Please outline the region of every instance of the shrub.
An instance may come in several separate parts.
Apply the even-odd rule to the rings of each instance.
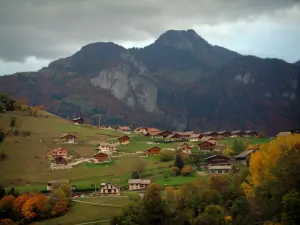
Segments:
[[[175,155],[174,152],[165,150],[162,150],[160,153],[160,161],[163,161],[164,162],[173,160]]]
[[[130,200],[135,201],[139,201],[141,198],[138,193],[134,192],[132,192],[128,195],[129,199]]]
[[[192,170],[192,166],[188,166],[190,165],[186,166],[183,168],[182,167],[181,174],[184,176],[186,176],[191,174]]]

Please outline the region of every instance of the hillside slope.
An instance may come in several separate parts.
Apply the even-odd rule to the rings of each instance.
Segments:
[[[46,153],[50,148],[66,147],[72,155],[86,157],[91,157],[96,151],[89,142],[96,141],[100,142],[100,138],[108,138],[121,136],[119,132],[98,129],[90,126],[80,126],[71,124],[70,122],[44,111],[40,111],[37,117],[29,116],[28,112],[13,111],[0,114],[0,127],[7,133],[10,129],[10,121],[13,116],[16,120],[16,129],[20,133],[7,135],[4,141],[0,146],[5,152],[6,156],[5,160],[0,161],[1,181],[4,184],[22,185],[33,182],[39,182],[54,179],[65,179],[79,177],[79,178],[87,176],[84,170],[77,170],[70,176],[71,171],[49,171],[49,162],[46,157]],[[78,136],[80,144],[74,145],[65,145],[61,144],[59,139],[62,133],[67,133],[69,132],[75,133]],[[25,131],[31,135],[25,137],[20,134]]]
[[[86,45],[72,56],[54,61],[47,67],[33,73],[19,73],[12,75],[0,77],[0,89],[6,93],[18,99],[28,99],[32,105],[43,104],[47,110],[65,118],[69,116],[74,117],[80,115],[85,117],[90,123],[96,123],[95,114],[102,113],[102,124],[128,124],[150,126],[156,126],[162,129],[169,129],[186,130],[193,129],[203,131],[214,129],[247,129],[254,128],[263,130],[270,134],[274,134],[280,130],[294,128],[298,110],[297,105],[299,98],[299,82],[300,70],[296,65],[275,59],[265,59],[249,56],[244,56],[221,47],[211,45],[193,30],[181,31],[170,30],[164,33],[152,44],[143,48],[126,49],[113,43],[94,43]]]

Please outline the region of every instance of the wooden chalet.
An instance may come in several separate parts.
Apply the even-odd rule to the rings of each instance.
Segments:
[[[101,152],[102,152],[106,154],[112,154],[117,152],[117,144],[112,144],[104,142],[102,143],[100,143],[98,148],[100,153]]]
[[[191,154],[192,152],[192,146],[188,145],[190,144],[184,143],[179,146],[182,151],[182,153],[187,154]]]
[[[208,141],[204,141],[198,144],[200,152],[205,151],[212,151],[214,148],[215,146],[216,145]]]
[[[173,132],[167,131],[162,131],[155,135],[156,138],[165,138],[170,135],[174,133]]]
[[[228,131],[221,131],[217,132],[218,134],[218,138],[226,138],[230,137],[231,133]]]
[[[120,187],[117,185],[109,183],[107,183],[103,185],[102,184],[100,192],[102,196],[119,196],[120,194]]]
[[[255,131],[251,130],[247,130],[247,132],[246,130],[244,136],[247,137],[258,137],[258,133]]]
[[[218,133],[214,131],[210,131],[202,133],[203,138],[204,137],[209,137],[207,136],[212,137],[217,137],[218,135]]]
[[[200,134],[193,134],[188,138],[189,140],[189,141],[193,142],[200,141],[203,136]]]
[[[146,128],[146,131],[149,132],[160,132],[160,130],[156,128]]]
[[[176,133],[174,133],[169,135],[164,139],[167,141],[176,141],[181,140],[182,136]]]
[[[180,135],[183,139],[187,139],[188,138],[195,133],[191,131],[187,132],[176,132],[174,133]]]
[[[251,150],[247,150],[241,153],[235,157],[235,161],[239,164],[247,165],[250,159],[252,153],[256,151],[255,149],[249,149]]]
[[[65,134],[61,136],[62,142],[66,144],[76,144],[76,139],[78,138],[74,135],[69,133],[70,134]]]
[[[135,128],[134,132],[137,133],[142,134],[146,134],[147,132],[147,128],[141,127],[137,127],[139,128]]]
[[[147,187],[151,182],[151,180],[147,179],[130,179],[129,181],[128,179],[129,190],[139,190],[146,189]]]
[[[154,146],[146,150],[147,153],[145,153],[149,156],[150,155],[156,155],[160,154],[161,148],[157,147],[158,146]]]
[[[211,175],[219,174],[223,174],[228,172],[231,168],[231,160],[229,157],[222,155],[215,155],[205,158],[206,167]]]
[[[72,119],[73,124],[84,124],[84,119],[80,117]]]
[[[94,157],[97,161],[98,162],[103,162],[110,161],[110,159],[109,155],[102,152],[98,152],[98,153],[94,155]]]
[[[119,126],[119,128],[118,126],[116,130],[127,134],[130,134],[131,130],[131,128],[127,126]]]
[[[119,138],[117,139],[119,139],[119,143],[125,145],[125,144],[129,144],[130,140],[129,136],[125,135]]]
[[[238,137],[243,137],[245,134],[245,132],[241,130],[236,130],[231,132],[231,136],[229,136],[233,138]]]
[[[67,158],[68,156],[68,150],[64,148],[56,148],[58,149],[49,150],[47,153],[48,158],[52,158],[54,159],[58,157]]]

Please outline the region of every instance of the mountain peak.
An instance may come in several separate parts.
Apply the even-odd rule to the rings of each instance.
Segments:
[[[171,46],[179,49],[183,49],[191,51],[194,49],[195,45],[203,44],[208,46],[208,42],[198,35],[194,30],[190,29],[188,30],[169,30],[162,34],[155,42],[155,44],[160,44],[168,46]]]

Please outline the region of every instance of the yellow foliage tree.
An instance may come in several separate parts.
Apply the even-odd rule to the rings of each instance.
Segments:
[[[242,185],[243,189],[248,198],[254,197],[254,189],[262,184],[262,182],[267,181],[273,179],[271,172],[272,168],[276,166],[282,151],[288,151],[295,148],[294,147],[300,143],[300,134],[291,135],[279,137],[266,144],[262,144],[259,151],[257,151],[251,155],[249,169],[250,174],[247,179],[248,183],[244,182]]]

